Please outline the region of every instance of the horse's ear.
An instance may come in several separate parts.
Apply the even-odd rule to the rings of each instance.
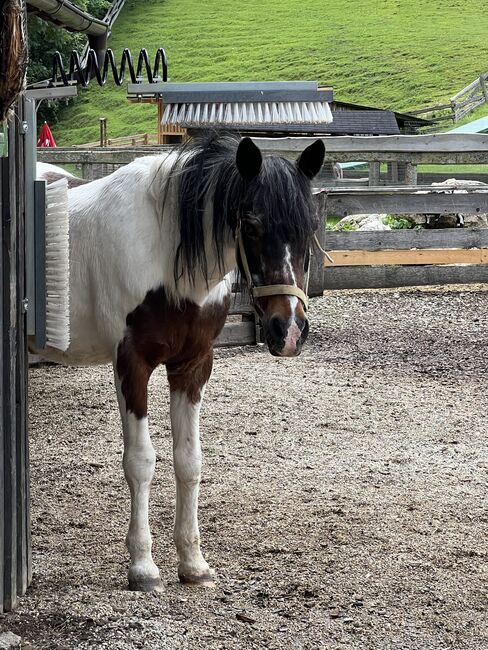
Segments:
[[[245,137],[239,143],[236,154],[236,165],[240,174],[244,180],[249,181],[256,177],[261,169],[262,159],[262,155],[260,150],[249,137]]]
[[[320,170],[323,164],[325,155],[325,147],[322,140],[317,140],[307,147],[298,158],[297,163],[298,168],[310,179],[314,178]]]

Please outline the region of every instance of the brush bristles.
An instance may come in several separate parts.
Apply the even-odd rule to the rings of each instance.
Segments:
[[[177,125],[190,127],[220,125],[271,125],[288,124],[292,125],[307,124],[326,124],[332,122],[332,116],[328,102],[254,102],[250,103],[194,103],[166,104],[161,123],[171,125]]]
[[[70,329],[69,308],[69,229],[68,206],[68,188],[67,179],[63,178],[47,186],[46,234],[46,345],[66,352],[70,342],[69,333]]]

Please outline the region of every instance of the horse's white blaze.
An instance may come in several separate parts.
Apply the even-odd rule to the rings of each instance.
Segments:
[[[201,401],[196,404],[192,404],[185,392],[171,391],[170,410],[173,441],[173,454],[176,485],[176,511],[174,533],[174,539],[179,559],[179,575],[186,575],[194,577],[208,574],[209,568],[200,550],[200,539],[197,515],[199,487],[201,471],[201,450],[199,434],[199,417]]]
[[[290,304],[290,317],[287,324],[287,329],[284,341],[284,346],[282,350],[282,355],[293,355],[296,349],[297,343],[301,336],[301,332],[296,322],[296,313],[299,303],[299,299],[294,296],[286,296]],[[292,264],[290,247],[288,244],[285,248],[284,269],[284,276],[289,284],[293,286],[297,286],[296,279]]]
[[[288,298],[290,302],[291,312],[291,316],[288,322],[287,332],[284,341],[284,346],[282,352],[285,355],[289,354],[291,355],[295,353],[298,340],[300,339],[301,331],[296,322],[295,317],[298,304],[298,298],[290,295]]]

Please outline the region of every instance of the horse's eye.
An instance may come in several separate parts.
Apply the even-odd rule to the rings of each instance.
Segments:
[[[255,239],[253,240],[259,239],[262,234],[262,230],[261,223],[256,220],[247,220],[242,222],[242,231],[245,237],[249,239]]]

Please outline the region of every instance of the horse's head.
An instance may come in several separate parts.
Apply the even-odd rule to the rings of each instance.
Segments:
[[[307,303],[306,292],[311,241],[318,224],[317,210],[312,195],[310,181],[319,171],[323,163],[325,149],[322,141],[318,140],[305,149],[294,164],[277,156],[262,157],[260,150],[249,138],[243,138],[238,147],[236,157],[237,168],[245,183],[244,195],[240,206],[237,230],[237,257],[241,272],[248,282],[256,310],[261,319],[269,351],[276,356],[295,356],[299,354],[308,334]]]

